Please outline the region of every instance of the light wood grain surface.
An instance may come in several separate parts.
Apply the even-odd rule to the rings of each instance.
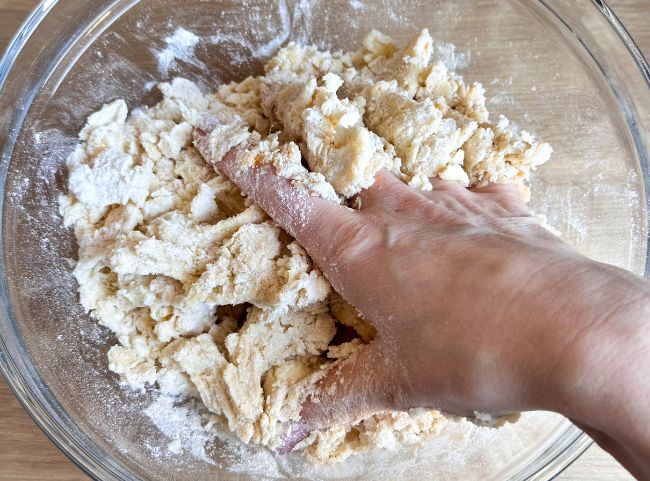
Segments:
[[[86,481],[90,479],[59,451],[38,428],[13,395],[4,380],[0,378],[0,481],[17,480],[49,480]],[[614,459],[597,446],[592,446],[571,466],[558,476],[558,481],[623,481],[633,479]],[[609,0],[609,4],[621,19],[647,56],[650,52],[650,0]],[[1,53],[26,16],[39,0],[0,0],[0,51]]]

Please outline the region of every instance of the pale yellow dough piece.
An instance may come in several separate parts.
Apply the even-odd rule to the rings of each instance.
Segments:
[[[241,166],[268,165],[307,193],[340,203],[373,184],[376,173],[385,167],[417,189],[431,189],[429,178],[436,175],[468,186],[488,182],[516,183],[525,191],[530,172],[550,158],[551,147],[516,129],[503,117],[491,124],[485,104],[485,89],[476,83],[470,85],[434,57],[432,38],[425,29],[403,47],[379,32],[371,31],[358,52],[329,52],[290,43],[267,62],[264,75],[220,86],[214,94],[203,94],[195,84],[183,78],[160,84],[163,100],[152,107],[128,111],[124,100],[115,100],[90,116],[80,135],[80,144],[68,158],[68,193],[59,199],[64,225],[73,227],[79,247],[75,270],[81,305],[115,334],[118,341],[108,352],[109,368],[134,390],[155,384],[164,394],[198,398],[207,409],[243,441],[278,447],[289,421],[298,419],[301,404],[327,368],[354,356],[377,335],[373,325],[333,290],[304,250],[251,200],[203,159],[191,141],[194,128],[212,131],[200,148],[209,150],[213,162],[234,148]],[[433,409],[415,409],[408,412],[387,411],[375,414],[353,426],[336,426],[313,433],[298,446],[314,462],[331,462],[371,449],[415,445],[438,432],[447,419]],[[353,341],[331,346],[331,341],[343,326],[358,333]]]
[[[337,193],[347,198],[372,185],[376,174],[382,167],[399,174],[400,162],[391,146],[363,125],[363,99],[359,97],[353,101],[338,98],[337,93],[344,81],[336,74],[328,73],[321,78],[322,85],[318,85],[315,77],[298,77],[281,72],[267,73],[261,93],[262,104],[265,114],[282,128],[285,139],[299,142],[310,169],[323,175]]]

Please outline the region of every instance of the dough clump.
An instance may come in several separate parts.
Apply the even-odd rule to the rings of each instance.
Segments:
[[[490,182],[514,183],[528,194],[526,183],[532,170],[549,159],[552,149],[526,132],[516,130],[504,116],[491,124],[485,104],[485,91],[479,83],[469,84],[433,56],[433,40],[425,29],[403,47],[376,30],[368,34],[359,52],[330,52],[290,43],[268,61],[264,75],[220,86],[215,93],[205,94],[191,81],[179,78],[159,85],[164,100],[154,106],[128,111],[124,100],[116,100],[90,116],[79,136],[81,143],[68,158],[68,193],[59,199],[64,225],[73,227],[79,245],[75,270],[81,305],[115,334],[118,343],[108,351],[109,368],[134,390],[156,385],[165,394],[199,399],[212,414],[211,419],[246,441],[277,448],[286,434],[287,422],[299,419],[300,405],[326,369],[356,354],[375,334],[374,328],[332,288],[302,248],[239,189],[204,160],[192,142],[193,129],[212,129],[208,146],[216,160],[236,146],[242,167],[264,163],[312,194],[342,203],[371,184],[380,168],[387,168],[416,189],[431,189],[430,177],[437,176],[469,186]],[[414,409],[407,412],[388,411],[376,414],[353,426],[337,426],[314,433],[299,446],[313,462],[331,462],[368,449],[415,445],[438,432],[447,419],[434,409]],[[356,339],[342,343],[334,341],[343,328],[356,332]]]

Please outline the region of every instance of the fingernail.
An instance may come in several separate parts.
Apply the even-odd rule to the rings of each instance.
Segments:
[[[290,426],[289,434],[283,439],[281,445],[276,450],[277,453],[283,455],[290,453],[298,443],[305,439],[309,435],[310,431],[306,423],[299,421],[297,422],[292,422]]]
[[[204,113],[200,117],[196,126],[199,129],[207,133],[212,131],[217,126],[223,124],[216,117],[210,114]]]
[[[209,145],[209,134],[205,131],[197,127],[193,132],[193,141],[194,145],[204,158],[208,160],[210,152]]]
[[[236,161],[239,155],[242,151],[240,146],[235,146],[230,149],[222,158],[214,162],[214,164],[221,172],[225,173],[230,172],[234,168],[228,169],[227,166],[229,165],[233,166],[237,165]]]

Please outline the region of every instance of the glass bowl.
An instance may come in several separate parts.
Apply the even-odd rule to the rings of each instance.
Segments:
[[[290,39],[332,48],[355,48],[370,28],[377,28],[402,40],[425,26],[439,42],[438,54],[453,58],[467,79],[481,81],[488,89],[490,112],[504,114],[550,143],[556,151],[551,162],[539,169],[533,180],[533,207],[586,255],[647,275],[648,219],[647,197],[650,106],[648,65],[623,27],[603,1],[520,0],[432,1],[249,0],[241,1],[100,0],[81,2],[46,0],[27,19],[0,63],[0,154],[2,158],[2,250],[0,337],[0,366],[14,392],[45,433],[88,474],[100,480],[170,479],[215,480],[285,478],[497,480],[550,479],[588,447],[589,439],[559,415],[539,413],[525,415],[522,422],[494,432],[477,430],[462,442],[474,448],[467,452],[439,439],[424,445],[418,453],[373,453],[331,468],[309,468],[293,455],[278,462],[267,452],[217,438],[207,450],[199,446],[203,433],[190,406],[174,406],[170,412],[154,391],[134,393],[123,390],[107,367],[105,354],[111,339],[79,306],[69,260],[75,256],[75,242],[57,214],[57,198],[65,186],[64,162],[86,117],[107,101],[124,97],[130,107],[157,102],[156,82],[184,75],[210,91],[219,83],[259,72],[265,58]],[[172,40],[182,27],[200,37],[197,44],[180,46]]]

